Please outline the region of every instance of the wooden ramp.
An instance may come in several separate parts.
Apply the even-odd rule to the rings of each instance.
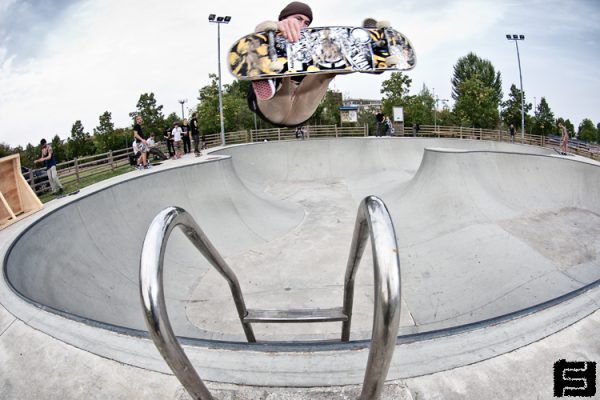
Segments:
[[[43,204],[21,174],[20,157],[17,153],[0,159],[0,230],[11,224],[43,208]]]

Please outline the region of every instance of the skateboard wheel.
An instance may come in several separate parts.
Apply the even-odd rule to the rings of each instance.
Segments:
[[[284,65],[282,62],[278,61],[272,61],[269,66],[269,69],[274,72],[278,73],[282,71],[284,67]]]
[[[391,24],[390,21],[389,21],[381,20],[383,21],[378,21],[376,27],[377,25],[377,29],[382,29],[391,28]]]
[[[385,61],[387,66],[392,67],[396,66],[396,65],[400,64],[401,60],[402,59],[398,56],[394,55],[392,56],[388,56]]]
[[[273,21],[267,21],[260,23],[256,28],[256,32],[266,31],[267,32],[272,31],[276,31],[278,28],[277,22]]]

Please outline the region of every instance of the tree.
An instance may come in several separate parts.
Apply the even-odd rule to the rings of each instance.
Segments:
[[[500,119],[498,111],[498,102],[495,89],[493,87],[485,86],[484,82],[477,79],[470,79],[463,82],[459,88],[460,94],[455,104],[454,110],[455,118],[463,125],[478,128],[493,128],[497,127]]]
[[[522,120],[521,97],[521,91],[513,83],[510,88],[509,99],[501,103],[501,111],[500,113],[502,121],[507,126],[514,125],[517,131],[521,131]],[[523,93],[524,108],[526,119],[533,106],[531,103],[527,103],[525,94]]]
[[[318,106],[315,112],[309,120],[308,124],[329,125],[341,125],[341,117],[339,109],[343,104],[342,94],[328,89],[325,95]]]
[[[500,72],[496,72],[491,62],[481,58],[471,52],[467,56],[460,58],[454,68],[454,74],[451,81],[452,85],[452,96],[454,100],[458,101],[463,94],[463,84],[470,80],[476,80],[481,82],[481,86],[492,89],[488,96],[498,104],[502,101],[502,82]]]
[[[138,115],[142,117],[144,125],[144,135],[148,137],[151,134],[162,134],[164,127],[164,117],[162,112],[163,106],[158,104],[153,93],[143,93],[140,97],[137,104],[137,110],[128,115],[133,119]],[[130,130],[130,137],[133,138],[133,132]]]
[[[58,164],[59,163],[67,160],[67,151],[66,147],[63,143],[63,142],[58,135],[56,135],[52,138],[51,143],[51,145],[53,153]]]
[[[95,153],[95,147],[89,133],[85,132],[82,124],[80,120],[77,120],[73,125],[71,131],[71,136],[68,141],[69,155],[70,158],[80,157],[93,154]]]
[[[30,143],[28,143],[24,150],[20,152],[21,165],[23,165],[29,168],[39,168],[42,166],[39,164],[35,165],[34,160],[40,158],[41,154],[41,146],[34,146]]]
[[[382,82],[382,87],[380,92],[383,96],[382,100],[383,112],[385,115],[390,116],[393,114],[393,106],[402,106],[404,99],[409,92],[410,87],[413,80],[401,72],[393,72],[390,76],[390,78]]]
[[[220,118],[219,109],[218,86],[218,79],[216,74],[209,74],[210,84],[200,89],[198,98],[199,102],[197,108],[197,112],[200,117],[199,122],[200,131],[210,134],[220,132]]]
[[[547,136],[552,133],[556,134],[557,130],[555,123],[554,116],[545,98],[546,97],[542,97],[538,106],[536,110],[534,123],[533,126],[533,134]]]
[[[424,124],[433,125],[437,119],[434,115],[434,109],[436,103],[432,93],[424,84],[419,94],[412,96],[406,96],[401,103],[404,108],[404,122],[406,126],[409,126],[417,124]]]
[[[225,131],[237,131],[241,130],[252,129],[254,125],[254,118],[253,113],[249,108],[247,104],[247,96],[251,86],[251,81],[246,81],[236,80],[229,84],[224,85],[223,96],[223,114]],[[219,117],[219,133],[220,131],[220,115]],[[200,113],[200,119],[204,118]]]
[[[593,122],[589,119],[584,119],[580,124],[578,130],[578,138],[583,141],[589,142],[593,141],[597,138],[598,134],[597,128],[594,126]]]
[[[499,122],[498,108],[502,99],[501,80],[501,73],[497,72],[490,61],[482,59],[473,53],[469,53],[467,56],[460,58],[454,68],[454,74],[452,80],[452,97],[456,100],[454,112],[457,119],[461,124],[481,128],[496,128]]]
[[[3,157],[10,155],[14,153],[14,150],[7,144],[3,142],[1,143],[0,144],[0,158]]]
[[[105,111],[102,115],[99,116],[99,125],[94,130],[94,136],[96,145],[99,152],[107,152],[111,150],[117,150],[123,148],[123,138],[116,135],[111,113],[109,111]]]
[[[598,123],[596,127],[597,131],[597,135],[596,142],[599,143],[600,143],[600,123]]]

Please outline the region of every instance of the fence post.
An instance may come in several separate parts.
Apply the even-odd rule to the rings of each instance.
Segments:
[[[109,152],[109,162],[111,166],[111,171],[113,171],[113,173],[115,169],[113,157],[113,153],[111,149]]]
[[[338,132],[337,125],[338,124],[334,125],[335,137],[338,138]]]
[[[80,179],[78,163],[78,159],[76,156],[74,159],[74,165],[76,177],[77,183],[80,184]]]
[[[281,139],[281,128],[278,128],[278,141],[282,140]]]
[[[306,139],[310,139],[310,126],[309,124],[306,128],[305,135],[306,135]]]

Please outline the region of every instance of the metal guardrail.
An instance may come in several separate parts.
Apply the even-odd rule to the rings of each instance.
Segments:
[[[256,342],[250,322],[310,322],[343,321],[342,341],[349,341],[355,276],[369,236],[372,244],[375,285],[374,319],[372,337],[360,400],[376,400],[380,398],[395,347],[400,318],[400,303],[401,295],[399,254],[392,220],[383,202],[375,196],[367,196],[359,206],[346,270],[343,309],[319,310],[247,310],[237,278],[190,215],[183,208],[169,207],[160,212],[151,223],[144,241],[140,263],[140,293],[146,323],[150,336],[168,365],[192,398],[200,400],[213,400],[212,396],[193,367],[175,336],[168,318],[163,289],[163,273],[164,253],[169,236],[175,227],[180,226],[186,236],[228,282],[237,308],[238,314],[248,341]]]

